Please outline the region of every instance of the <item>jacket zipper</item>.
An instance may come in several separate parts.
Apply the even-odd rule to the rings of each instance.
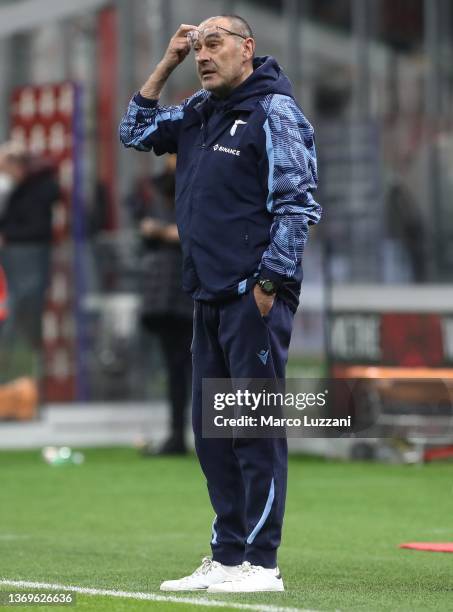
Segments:
[[[201,160],[203,154],[206,149],[206,131],[205,124],[203,121],[200,128],[202,132],[202,143],[200,147],[201,150],[198,156],[198,158],[193,174],[192,180],[190,186],[189,200],[190,204],[189,225],[189,240],[191,246],[192,244],[192,214],[193,210],[192,201],[193,190],[195,182],[199,168]],[[191,254],[192,249],[190,249]]]

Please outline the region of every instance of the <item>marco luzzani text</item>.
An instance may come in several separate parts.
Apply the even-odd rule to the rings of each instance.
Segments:
[[[219,427],[321,427],[351,427],[351,416],[340,418],[315,417],[306,415],[281,417],[270,414],[258,414],[260,408],[279,407],[288,409],[295,409],[300,412],[308,408],[324,408],[326,404],[328,391],[316,393],[287,393],[262,391],[258,392],[253,392],[249,390],[238,390],[230,393],[214,393],[213,409],[220,412],[226,409],[239,407],[253,412],[257,412],[257,416],[248,414],[232,417],[219,414],[214,417],[214,426]]]

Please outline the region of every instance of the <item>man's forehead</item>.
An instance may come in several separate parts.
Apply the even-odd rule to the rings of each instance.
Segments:
[[[219,26],[230,28],[231,26],[229,19],[224,17],[212,17],[207,19],[199,24],[197,29],[200,30],[204,29],[208,27]]]

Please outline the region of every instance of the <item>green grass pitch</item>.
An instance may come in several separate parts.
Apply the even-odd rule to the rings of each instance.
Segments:
[[[207,490],[195,457],[142,459],[131,449],[86,450],[86,463],[80,466],[51,467],[42,462],[39,452],[0,452],[0,579],[21,580],[108,589],[157,593],[162,579],[179,577],[195,568],[209,551],[210,530],[213,514],[208,501]],[[408,611],[453,610],[453,555],[400,550],[397,544],[412,540],[453,541],[453,471],[451,465],[403,466],[335,462],[291,457],[287,509],[279,563],[286,585],[286,593],[252,595],[210,596],[218,601],[319,610]],[[138,601],[99,596],[77,595],[77,605],[64,609],[82,611],[205,610],[210,608],[167,602]],[[19,607],[23,610],[60,610],[64,607]],[[210,599],[206,593],[180,594],[184,596]],[[15,590],[1,584],[0,591]]]

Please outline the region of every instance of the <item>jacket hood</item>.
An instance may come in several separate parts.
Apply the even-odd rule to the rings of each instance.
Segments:
[[[219,105],[227,107],[233,107],[250,98],[261,97],[272,94],[279,94],[294,97],[292,85],[290,81],[277,62],[272,56],[265,56],[261,57],[256,57],[253,62],[254,72],[242,83],[226,98],[220,99],[213,95],[210,96],[211,101]]]

